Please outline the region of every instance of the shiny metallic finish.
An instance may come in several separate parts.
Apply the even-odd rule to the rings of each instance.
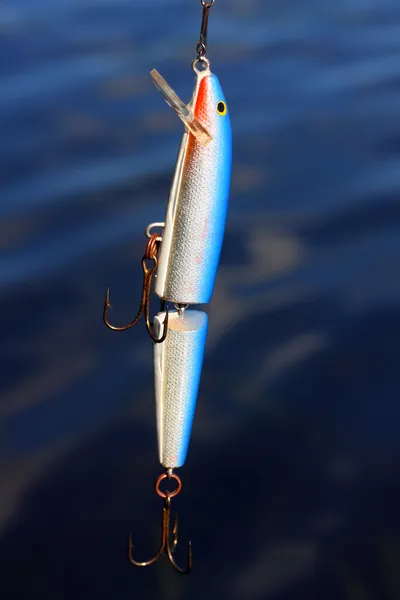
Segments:
[[[207,63],[205,71],[197,71],[197,81],[191,105],[195,115],[211,134],[212,140],[206,147],[202,146],[191,133],[185,131],[180,150],[166,214],[164,231],[159,256],[159,263],[155,290],[158,295],[168,301],[181,304],[206,303],[211,299],[215,281],[223,238],[229,193],[231,172],[231,131],[229,115],[227,111],[223,114],[217,108],[221,105],[226,106],[226,102],[217,77],[209,71]]]
[[[201,71],[208,70],[209,70],[210,66],[210,61],[204,56],[199,56],[193,61],[192,62],[192,67],[197,76],[198,75],[203,72]],[[198,66],[200,64],[202,65],[202,69],[199,69]]]
[[[153,234],[151,232],[153,228],[157,227],[162,229],[165,225],[165,223],[163,222],[155,222],[149,224],[146,229],[145,234],[147,238],[151,238]],[[157,241],[161,242],[162,240],[162,238],[160,234],[157,238]]]
[[[208,319],[206,314],[199,311],[187,310],[181,315],[176,311],[170,311],[169,316],[167,334],[164,343],[154,345],[155,389],[157,426],[159,453],[160,462],[167,468],[174,468],[182,466],[185,461],[191,432],[197,397],[206,340]],[[154,320],[155,331],[162,333],[165,313],[159,313]]]

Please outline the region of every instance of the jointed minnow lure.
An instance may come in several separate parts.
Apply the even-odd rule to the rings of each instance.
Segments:
[[[107,313],[111,306],[109,288],[106,294],[103,316],[105,324],[111,329],[119,331],[131,329],[144,314],[148,331],[154,343],[154,360],[157,432],[160,463],[165,467],[165,472],[156,480],[156,493],[164,499],[161,545],[155,557],[147,562],[138,562],[132,557],[133,543],[129,537],[129,561],[136,566],[146,566],[152,564],[165,552],[174,568],[181,573],[189,573],[192,565],[191,546],[189,542],[188,563],[186,570],[179,567],[172,556],[177,543],[177,523],[172,530],[172,543],[170,528],[171,499],[179,493],[183,484],[173,470],[183,465],[187,454],[199,385],[207,333],[208,316],[204,312],[188,309],[188,305],[208,303],[212,296],[224,233],[231,174],[231,128],[226,102],[217,77],[210,71],[210,64],[206,54],[209,11],[215,0],[208,2],[201,0],[203,15],[197,57],[192,64],[196,77],[192,100],[186,106],[155,69],[151,73],[153,81],[167,102],[176,112],[185,125],[164,222],[150,224],[146,231],[148,241],[142,261],[143,275],[142,301],[137,316],[129,325],[118,327],[110,324]],[[161,310],[151,323],[149,312],[149,302],[153,278],[155,293],[161,298]],[[177,487],[172,491],[162,491],[160,483],[166,479],[175,481]],[[169,310],[167,303],[174,304],[175,310]],[[152,233],[157,226],[160,231]]]

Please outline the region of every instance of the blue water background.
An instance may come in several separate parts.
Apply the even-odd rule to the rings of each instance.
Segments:
[[[129,321],[139,301],[145,226],[162,219],[182,129],[177,119],[158,94],[147,73],[156,66],[183,98],[189,99],[194,80],[190,68],[202,15],[197,0],[3,0],[0,4],[0,284],[1,288],[0,513],[0,595],[4,600],[47,599],[182,599],[213,598],[235,600],[397,600],[400,596],[400,380],[399,376],[400,122],[400,6],[398,0],[217,0],[210,19],[209,53],[229,103],[234,135],[233,179],[227,229],[215,293],[209,308],[210,331],[194,428],[187,463],[181,470],[183,490],[175,505],[180,515],[180,540],[176,559],[184,565],[186,540],[193,539],[194,571],[187,579],[176,574],[164,560],[148,570],[135,570],[126,559],[127,534],[133,531],[138,559],[150,558],[158,545],[161,507],[152,485],[160,470],[156,451],[151,345],[143,326],[121,335],[105,329],[101,317],[105,288],[111,284],[116,318]]]

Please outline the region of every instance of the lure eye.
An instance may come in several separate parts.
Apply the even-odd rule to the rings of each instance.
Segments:
[[[225,102],[221,101],[217,103],[217,111],[219,115],[224,116],[227,114],[227,107]]]

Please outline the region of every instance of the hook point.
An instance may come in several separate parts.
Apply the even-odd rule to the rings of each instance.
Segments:
[[[110,308],[112,308],[112,305],[110,299],[110,287],[108,287],[106,291],[105,302],[105,307]]]

